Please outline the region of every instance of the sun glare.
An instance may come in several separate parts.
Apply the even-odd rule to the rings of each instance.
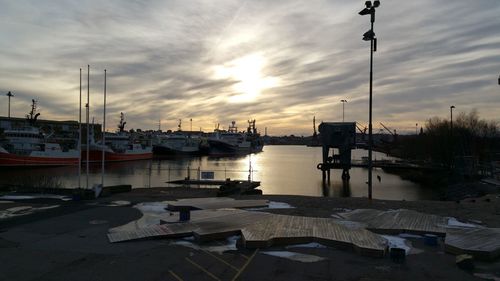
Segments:
[[[265,58],[259,54],[252,54],[234,60],[224,65],[218,66],[215,67],[215,74],[216,78],[230,78],[240,82],[233,85],[233,89],[237,94],[230,97],[228,102],[237,103],[243,103],[255,101],[263,90],[274,87],[278,85],[278,79],[274,77],[264,76],[262,70],[265,64]]]

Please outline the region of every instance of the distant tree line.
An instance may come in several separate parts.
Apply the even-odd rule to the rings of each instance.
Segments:
[[[425,130],[421,131],[420,135],[407,136],[399,138],[394,154],[403,158],[428,161],[446,165],[450,165],[458,158],[468,157],[478,162],[492,161],[496,153],[500,152],[500,139],[498,122],[480,119],[476,109],[468,113],[461,112],[451,123],[450,120],[433,117],[426,121]]]

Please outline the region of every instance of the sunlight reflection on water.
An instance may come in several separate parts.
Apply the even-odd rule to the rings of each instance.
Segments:
[[[106,165],[105,185],[130,184],[134,187],[151,187],[168,186],[167,181],[182,179],[186,177],[189,171],[191,178],[198,178],[198,171],[214,171],[215,179],[221,180],[226,178],[246,180],[249,175],[249,164],[251,159],[252,172],[251,176],[254,181],[261,181],[261,188],[264,194],[281,194],[342,197],[367,197],[367,170],[363,168],[354,168],[350,169],[351,179],[347,186],[343,186],[339,171],[333,169],[330,185],[324,189],[321,180],[321,171],[316,169],[316,165],[321,162],[321,147],[289,146],[266,146],[263,152],[249,156],[216,158],[212,157],[181,157],[128,162],[110,163]],[[400,200],[436,199],[435,193],[416,184],[402,179],[396,175],[386,173],[380,169],[374,169],[373,178],[373,190],[374,198]],[[66,187],[71,188],[78,186],[78,171],[76,167],[52,167],[54,168],[0,169],[0,184],[15,184],[28,176],[34,179],[43,176],[54,177]],[[89,186],[101,181],[101,168],[99,163],[90,166]],[[368,153],[363,150],[354,150],[352,159],[360,159]],[[85,165],[82,166],[82,187],[86,186]],[[374,153],[374,159],[391,159],[380,153]],[[377,181],[377,175],[381,176],[381,181]]]

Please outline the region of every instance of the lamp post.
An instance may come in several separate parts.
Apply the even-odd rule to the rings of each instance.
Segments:
[[[344,115],[345,117],[344,113],[345,115],[344,106],[346,102],[347,104],[347,100],[346,99],[342,99],[341,101],[342,105],[342,122],[344,122]]]
[[[192,133],[192,118],[190,118],[190,130]]]
[[[9,91],[6,95],[7,97],[8,95],[8,117],[10,120],[10,105],[11,97],[15,96]]]
[[[417,136],[418,134],[418,123],[416,123],[416,132],[415,130]]]
[[[373,139],[372,128],[372,95],[373,73],[373,52],[375,52],[377,48],[377,40],[375,37],[374,29],[375,15],[375,9],[380,6],[380,1],[376,0],[372,2],[370,1],[365,1],[365,8],[359,12],[359,15],[370,15],[371,29],[363,34],[363,41],[370,41],[371,46],[370,51],[370,71],[369,94],[369,133],[368,156],[368,197],[371,201],[372,197],[372,172],[373,168],[372,161]]]

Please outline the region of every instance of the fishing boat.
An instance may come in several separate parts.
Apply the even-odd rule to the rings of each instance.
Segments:
[[[78,150],[65,147],[61,147],[61,145],[53,140],[48,136],[42,133],[38,128],[34,127],[37,119],[40,113],[36,113],[36,101],[32,99],[32,108],[27,119],[29,125],[21,128],[13,129],[4,131],[3,136],[0,142],[0,166],[51,166],[74,165],[78,164]]]
[[[235,122],[233,120],[227,131],[216,128],[214,132],[208,137],[209,151],[209,155],[222,155],[245,154],[252,152],[251,142],[246,139],[246,134],[242,132],[238,132]]]
[[[140,140],[139,138],[135,138],[129,133],[125,132],[124,128],[126,123],[124,120],[124,116],[122,112],[121,115],[120,122],[118,126],[118,131],[115,133],[105,133],[105,141],[103,145],[102,140],[96,143],[93,136],[93,130],[90,129],[89,162],[98,162],[102,161],[102,151],[104,150],[105,161],[108,162],[123,161],[136,160],[151,159],[153,155],[152,148],[148,140]],[[87,150],[85,145],[82,150],[82,161],[86,161]]]
[[[153,146],[153,151],[155,154],[166,155],[195,155],[201,153],[200,146],[202,141],[199,135],[191,134],[194,132],[186,132],[182,131],[181,124],[181,120],[179,120],[178,129],[176,132],[170,134],[164,135],[160,135],[156,137],[156,142]]]
[[[4,138],[0,147],[0,166],[50,166],[73,165],[78,164],[78,151],[74,149],[63,149],[59,144],[48,141],[42,133],[37,128],[31,127],[25,127],[25,128],[13,130],[6,130],[4,133]]]

